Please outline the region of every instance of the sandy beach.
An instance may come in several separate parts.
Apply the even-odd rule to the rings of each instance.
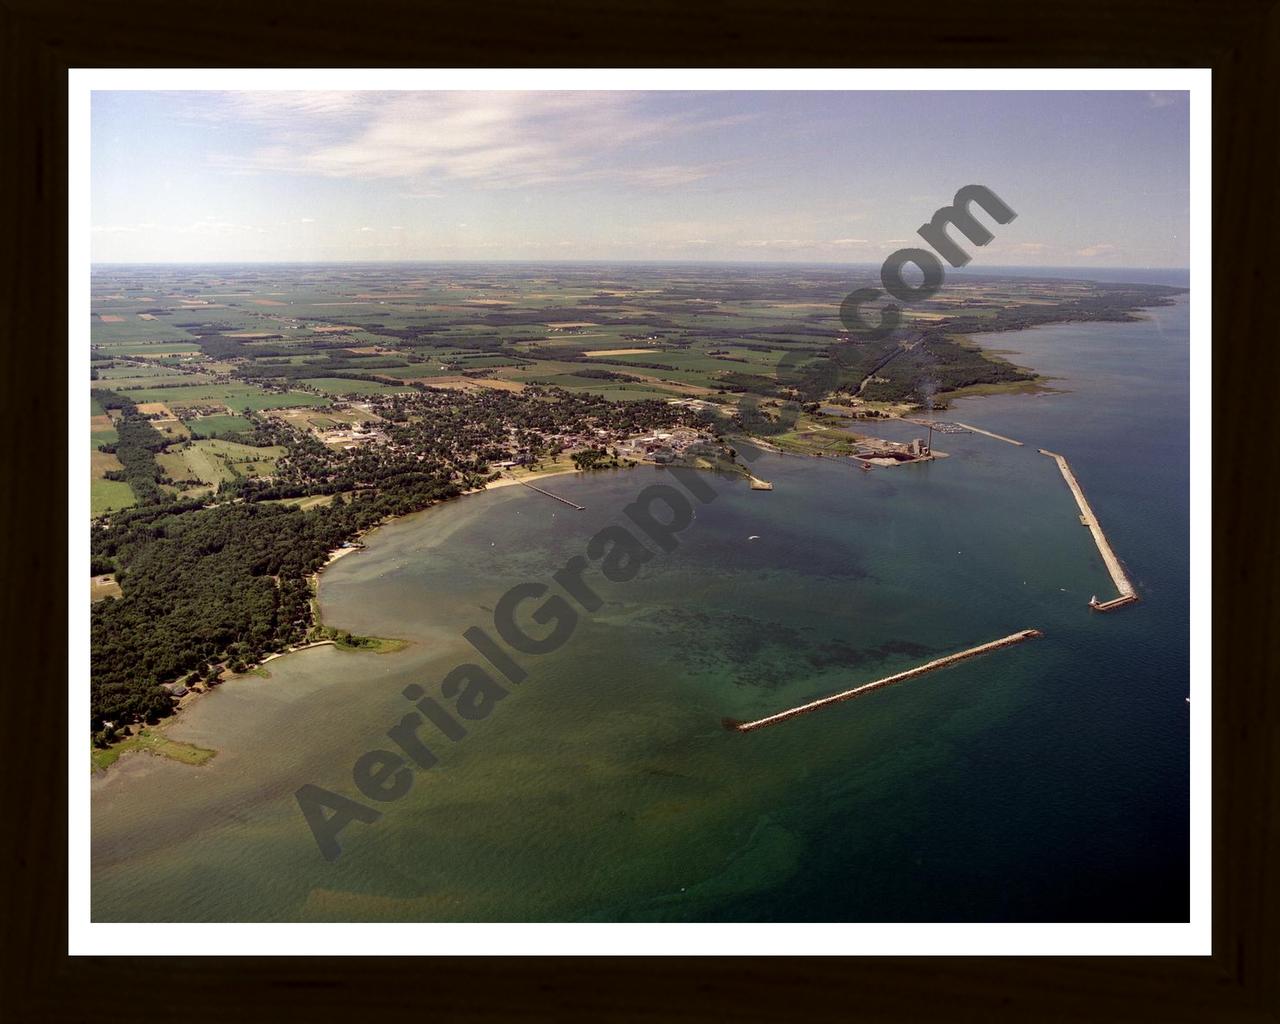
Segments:
[[[533,472],[519,478],[504,475],[499,480],[487,482],[483,489],[487,490],[500,488],[534,481],[540,479],[554,476],[572,474],[583,472],[575,468],[559,468],[549,470]]]

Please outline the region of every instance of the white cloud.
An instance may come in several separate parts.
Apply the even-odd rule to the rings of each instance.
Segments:
[[[743,118],[707,118],[688,113],[659,116],[644,112],[636,93],[540,92],[292,93],[233,93],[225,107],[268,132],[273,142],[247,155],[224,156],[220,163],[229,168],[296,173],[347,179],[403,178],[412,183],[404,195],[413,198],[439,198],[438,182],[460,179],[490,187],[513,187],[569,181],[611,180],[638,187],[663,188],[685,185],[715,173],[716,165],[652,162],[649,150],[657,142],[695,130],[706,132],[741,122]]]
[[[315,223],[314,218],[305,217],[300,219],[300,223],[307,224],[311,223]]]
[[[94,225],[91,230],[98,234],[116,234],[153,233],[225,235],[264,231],[260,226],[217,220],[209,216],[204,219],[184,224],[164,224],[150,223]]]
[[[737,243],[740,247],[749,248],[768,248],[789,251],[814,248],[820,246],[821,242],[811,240],[789,239],[773,239],[769,240],[742,240]]]
[[[1101,256],[1109,256],[1117,253],[1117,247],[1111,244],[1100,243],[1087,246],[1077,251],[1076,255],[1087,258]]]

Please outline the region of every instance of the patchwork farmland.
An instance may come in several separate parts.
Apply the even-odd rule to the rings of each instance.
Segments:
[[[93,274],[90,327],[90,436],[94,456],[92,502],[95,516],[134,504],[128,468],[102,459],[123,443],[118,430],[125,404],[148,422],[158,475],[152,491],[151,471],[131,477],[133,488],[198,499],[237,479],[270,478],[282,457],[272,423],[303,431],[323,444],[360,442],[342,433],[372,420],[371,403],[433,389],[479,394],[536,387],[615,401],[649,400],[706,403],[732,418],[744,396],[835,401],[861,416],[892,415],[917,405],[945,405],[945,396],[971,388],[1034,386],[1034,375],[976,347],[969,335],[1061,320],[1124,317],[1123,310],[1153,298],[1133,286],[970,276],[949,284],[945,294],[912,307],[903,330],[883,339],[851,338],[839,319],[840,303],[851,288],[872,284],[873,271],[836,267],[347,265],[285,267],[99,267]],[[110,411],[93,395],[115,395]]]

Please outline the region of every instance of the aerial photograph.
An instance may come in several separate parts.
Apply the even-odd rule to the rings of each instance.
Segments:
[[[1191,275],[1188,93],[1136,91],[94,91],[91,103],[89,321],[73,339],[72,378],[87,385],[72,431],[88,430],[89,472],[71,520],[88,532],[88,705],[71,704],[90,795],[89,908],[92,922],[1187,923],[1191,904]]]

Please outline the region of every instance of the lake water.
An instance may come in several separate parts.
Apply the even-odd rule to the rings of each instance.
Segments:
[[[516,656],[530,675],[459,743],[432,742],[440,761],[374,823],[350,825],[337,863],[323,860],[292,794],[309,782],[356,798],[351,765],[411,708],[399,691],[413,681],[435,694],[447,670],[476,657],[460,632],[492,623],[494,602],[513,584],[548,579],[649,483],[674,481],[657,468],[552,478],[543,486],[588,507],[582,513],[518,486],[469,497],[391,524],[368,537],[368,548],[326,569],[320,595],[325,621],[347,630],[411,640],[405,652],[383,656],[314,648],[270,663],[271,677],[230,681],[167,726],[170,735],[220,751],[204,768],[133,754],[93,781],[93,919],[103,921],[523,920],[536,921],[1182,921],[1188,919],[1189,453],[1188,307],[1185,298],[1132,324],[1063,325],[981,339],[1056,380],[1061,393],[966,398],[944,415],[1027,442],[1021,449],[980,435],[934,435],[945,460],[864,473],[837,462],[761,455],[752,471],[776,484],[773,492],[752,492],[740,480],[706,476],[716,491],[670,553],[658,554],[627,584],[586,576],[605,602],[556,654]],[[756,718],[1030,626],[1046,636],[750,735],[725,731],[722,717]],[[1038,446],[1066,454],[1143,602],[1103,616],[1086,603],[1115,591],[1057,467]],[[887,424],[883,436],[920,436],[919,427]]]

